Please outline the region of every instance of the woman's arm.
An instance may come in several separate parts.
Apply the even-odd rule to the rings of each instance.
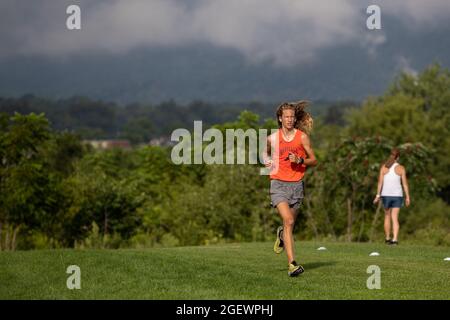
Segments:
[[[375,205],[380,200],[383,183],[383,175],[384,177],[383,170],[383,165],[380,169],[377,188],[377,193],[375,198],[373,202]]]

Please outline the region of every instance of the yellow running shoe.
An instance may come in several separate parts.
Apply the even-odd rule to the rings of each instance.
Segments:
[[[288,266],[288,274],[290,277],[294,277],[299,275],[300,274],[304,272],[304,268],[300,265],[299,265],[294,261],[292,261]]]
[[[284,249],[284,244],[282,236],[283,228],[281,225],[280,227],[278,227],[276,234],[276,240],[274,246],[274,251],[276,254],[280,254]]]

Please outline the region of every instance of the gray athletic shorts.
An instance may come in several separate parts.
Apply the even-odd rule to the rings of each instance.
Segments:
[[[277,180],[273,179],[270,183],[270,190],[271,206],[276,207],[279,203],[283,202],[287,202],[292,209],[293,207],[296,211],[301,205],[304,197],[304,184],[303,180],[292,182]]]

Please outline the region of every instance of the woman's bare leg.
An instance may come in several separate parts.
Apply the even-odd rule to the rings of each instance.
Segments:
[[[385,209],[384,230],[385,232],[385,238],[386,240],[390,239],[391,225],[391,209],[389,208],[390,209]]]
[[[392,208],[391,210],[391,214],[393,229],[393,241],[398,241],[399,225],[398,217],[400,209],[401,208]]]

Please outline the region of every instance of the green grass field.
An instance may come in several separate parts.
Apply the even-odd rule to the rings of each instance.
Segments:
[[[140,250],[56,250],[9,252],[0,252],[0,299],[450,299],[450,262],[444,260],[450,253],[450,247],[436,247],[404,245],[393,247],[382,244],[328,243],[300,242],[296,241],[297,260],[305,266],[305,273],[296,278],[287,277],[287,263],[285,254],[275,255],[272,250],[272,243],[247,243],[197,247],[158,248]],[[66,286],[68,275],[65,269],[70,265],[78,265],[81,269],[81,289],[69,290]],[[369,290],[366,286],[369,265],[378,265],[381,270],[381,289]],[[369,252],[378,251],[380,256],[370,257]],[[317,251],[318,246],[326,246],[327,251]]]

